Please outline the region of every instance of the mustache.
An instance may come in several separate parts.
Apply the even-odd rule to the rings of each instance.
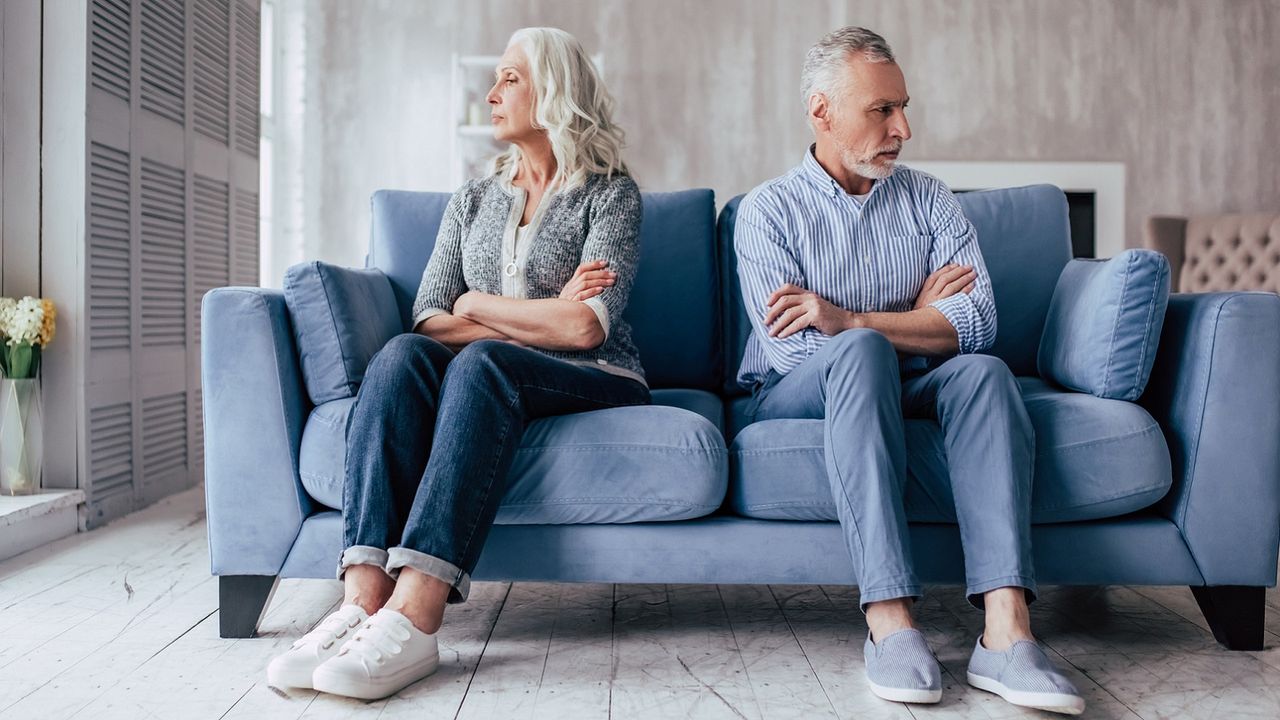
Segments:
[[[899,153],[904,145],[901,143],[897,143],[876,150],[874,155],[878,155],[886,153]]]

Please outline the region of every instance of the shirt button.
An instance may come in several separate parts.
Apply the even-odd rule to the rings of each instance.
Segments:
[[[869,266],[872,262],[871,257],[868,253],[867,255],[864,255],[864,263]]]
[[[515,262],[510,262],[504,269],[506,275],[510,277],[514,277],[517,271],[517,267]]]
[[[601,365],[607,365],[608,363],[605,359],[599,358],[598,357],[597,362],[597,363]]]

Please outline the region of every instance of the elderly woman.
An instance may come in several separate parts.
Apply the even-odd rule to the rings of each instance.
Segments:
[[[611,119],[612,100],[580,44],[566,32],[548,27],[517,30],[498,64],[489,96],[495,138],[512,146],[495,160],[492,175],[466,183],[449,202],[414,305],[414,332],[396,337],[372,359],[350,418],[344,498],[344,546],[337,573],[346,588],[342,606],[267,667],[273,685],[305,687],[362,699],[384,698],[430,674],[438,665],[437,639],[446,604],[465,601],[474,569],[502,498],[507,475],[527,423],[542,417],[650,402],[650,396],[624,312],[637,263],[641,197],[620,156],[622,133]]]

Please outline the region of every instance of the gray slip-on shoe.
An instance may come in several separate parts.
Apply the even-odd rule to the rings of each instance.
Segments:
[[[1041,647],[1033,641],[1025,640],[1016,642],[1007,650],[999,652],[986,649],[979,638],[968,667],[967,677],[969,684],[979,689],[997,694],[1011,704],[1075,716],[1083,712],[1085,703],[1075,685],[1055,668]]]
[[[864,645],[864,657],[868,682],[873,693],[887,701],[924,704],[940,702],[942,693],[941,670],[923,635],[917,629],[905,629],[887,635],[878,643],[873,642],[869,633]]]

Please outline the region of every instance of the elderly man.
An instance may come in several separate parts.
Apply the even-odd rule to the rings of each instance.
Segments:
[[[755,418],[824,418],[826,466],[843,533],[857,573],[869,635],[864,647],[867,676],[873,693],[892,701],[929,703],[941,700],[940,668],[909,612],[923,590],[913,570],[904,501],[907,472],[903,417],[937,419],[943,432],[951,485],[928,495],[954,498],[954,519],[960,524],[969,601],[985,611],[985,626],[969,662],[968,682],[1017,704],[1077,715],[1085,705],[1074,685],[1056,670],[1031,633],[1027,603],[1035,594],[1029,526],[1034,437],[1016,382],[1000,359],[975,353],[991,346],[996,334],[996,312],[990,283],[973,228],[950,191],[937,179],[894,163],[911,134],[905,112],[909,101],[903,75],[885,39],[867,29],[848,27],[830,33],[809,51],[803,71],[803,94],[815,141],[797,168],[752,190],[739,207],[735,237],[742,291],[753,329],[738,377],[755,395]]]

